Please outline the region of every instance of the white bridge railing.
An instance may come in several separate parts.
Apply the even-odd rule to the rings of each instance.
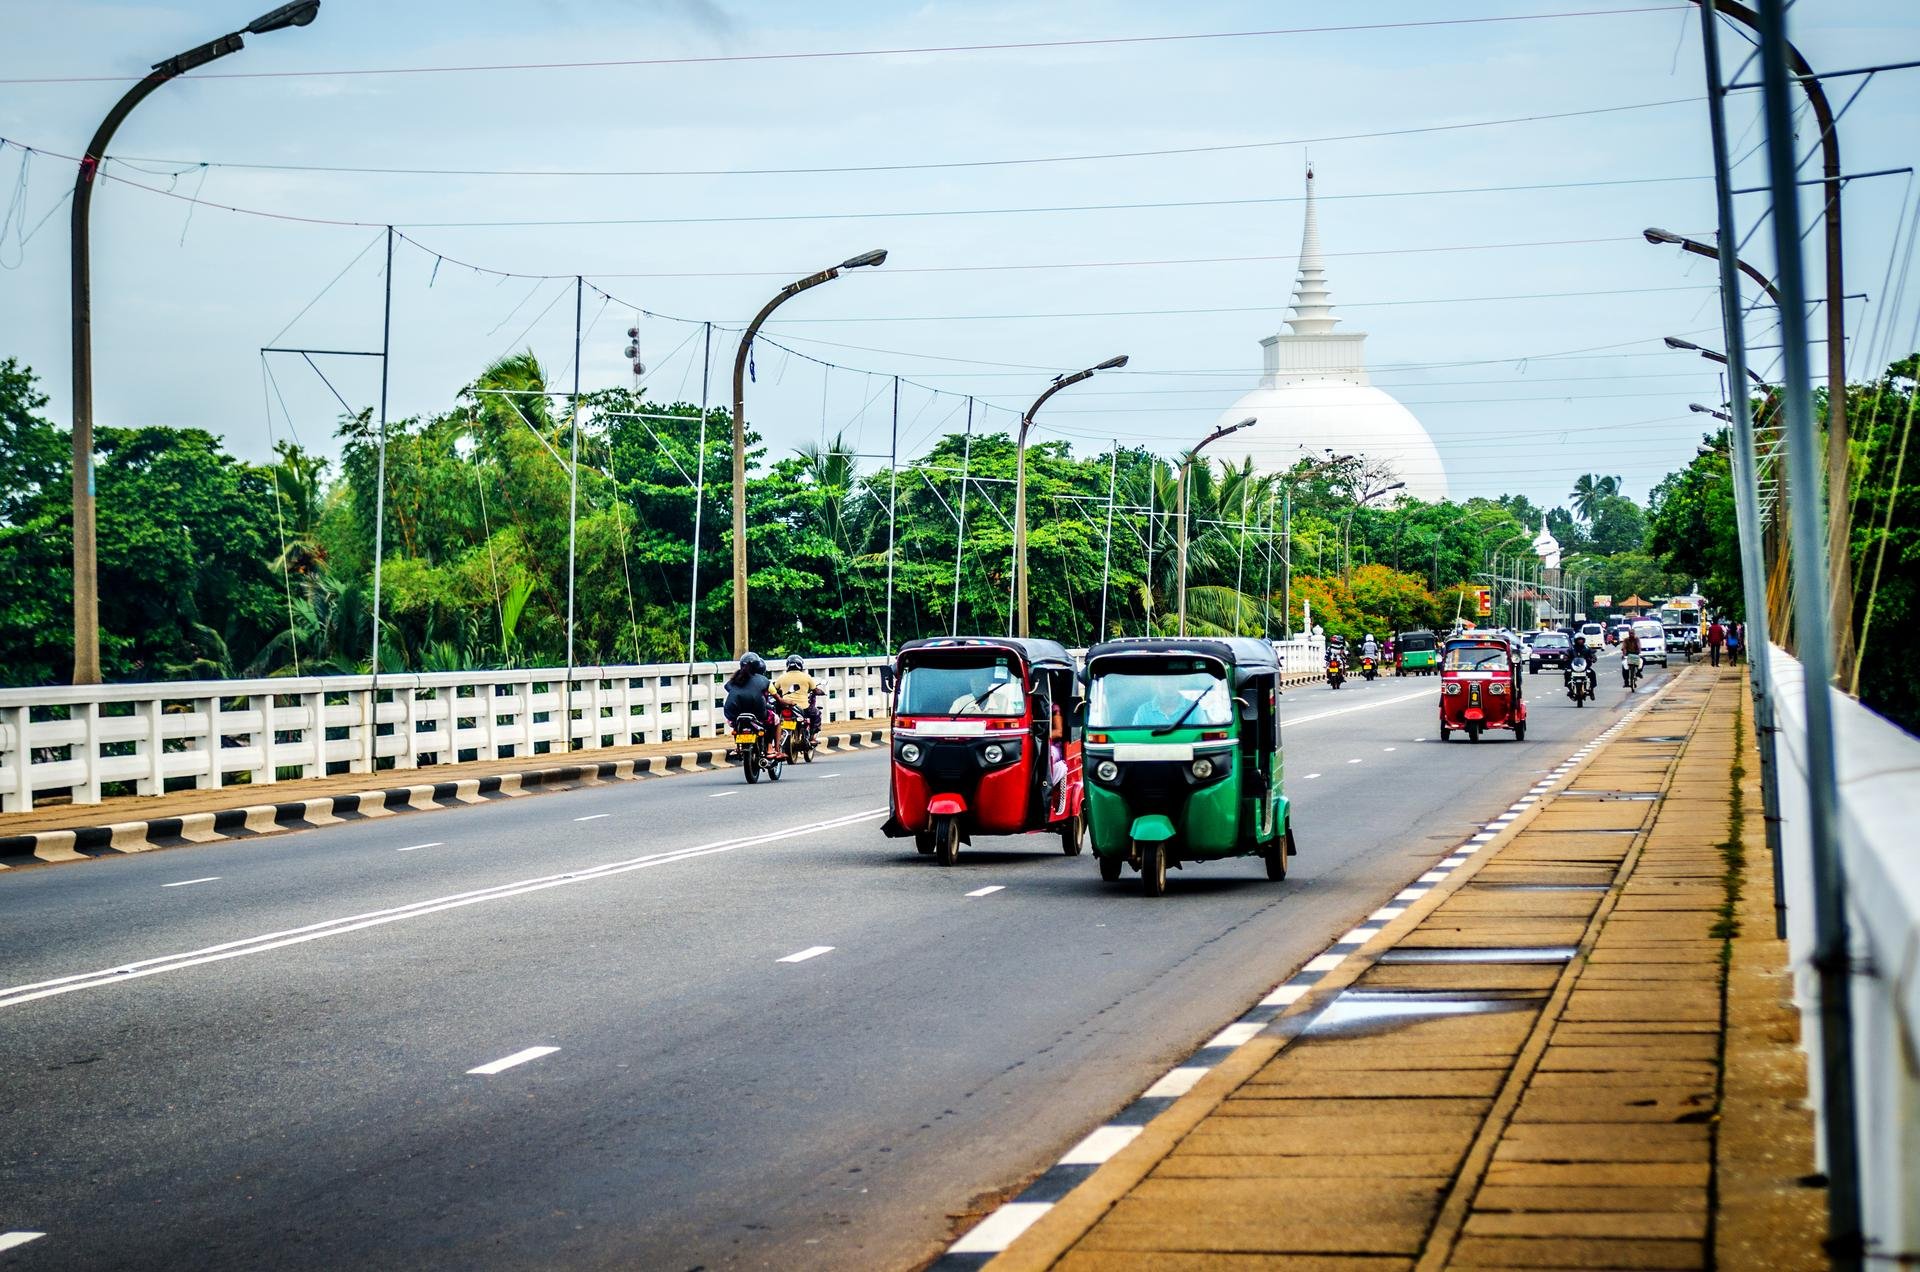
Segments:
[[[1910,1261],[1920,1254],[1920,851],[1916,851],[1915,825],[1920,799],[1920,741],[1837,690],[1831,690],[1838,789],[1838,840],[1845,871],[1852,967],[1851,1055],[1858,1114],[1859,1176],[1869,1263]],[[1819,1035],[1819,975],[1812,964],[1814,950],[1812,852],[1807,809],[1807,744],[1803,669],[1788,653],[1774,645],[1771,650],[1779,770],[1780,836],[1789,947],[1804,1048],[1817,1053]],[[1823,1117],[1820,1064],[1809,1063],[1810,1095]]]
[[[350,676],[158,683],[0,690],[0,812],[27,810],[38,793],[66,790],[75,804],[99,803],[106,787],[153,795],[172,789],[256,785],[321,775],[573,752],[713,736],[731,662],[574,668],[571,680],[563,668],[397,675]],[[826,691],[820,705],[828,723],[885,716],[879,658],[821,658],[808,666]]]

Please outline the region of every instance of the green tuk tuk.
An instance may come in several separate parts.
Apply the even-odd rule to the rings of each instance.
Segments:
[[[1398,634],[1395,638],[1395,649],[1398,675],[1416,674],[1423,675],[1435,674],[1438,666],[1438,639],[1432,630],[1418,629]]]
[[[1272,645],[1250,638],[1203,639],[1153,638],[1110,641],[1088,650],[1084,672],[1089,688],[1084,738],[1086,813],[1093,852],[1104,881],[1117,882],[1125,865],[1139,871],[1146,896],[1164,895],[1168,867],[1249,854],[1262,857],[1269,880],[1283,880],[1295,845],[1285,793],[1278,705],[1279,666]]]

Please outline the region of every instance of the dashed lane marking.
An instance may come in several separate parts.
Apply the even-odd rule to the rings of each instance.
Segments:
[[[963,894],[970,898],[983,897],[1004,890],[1004,885],[990,885]]]
[[[776,960],[781,963],[794,964],[801,963],[833,951],[836,947],[824,946],[814,946]]]
[[[45,1236],[44,1232],[20,1231],[11,1231],[0,1234],[0,1252],[18,1247]]]
[[[1302,780],[1311,780],[1316,779],[1322,776],[1320,773],[1310,773],[1303,776]]]
[[[1348,760],[1348,764],[1357,764],[1363,762],[1359,756]]]
[[[443,841],[432,841],[396,849],[400,852],[409,852],[432,847],[444,846]]]
[[[160,885],[165,888],[171,888],[180,887],[220,880],[220,876],[205,877],[169,883]]]
[[[725,790],[727,791],[716,792],[709,795],[709,798],[720,798],[729,797],[741,793],[737,790]]]
[[[470,1075],[493,1075],[557,1052],[560,1048],[552,1046],[534,1046],[466,1071]]]
[[[574,821],[581,822],[603,819],[611,816],[611,813],[599,813],[575,818]]]

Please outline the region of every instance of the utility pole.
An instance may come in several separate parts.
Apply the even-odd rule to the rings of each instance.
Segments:
[[[577,505],[578,497],[580,398],[583,298],[583,278],[576,274],[576,305],[573,366],[573,388],[571,398],[571,454],[569,466],[569,516],[566,645],[567,672],[563,695],[562,732],[563,751],[570,752],[574,745],[571,705],[571,693],[575,660],[577,544]]]
[[[954,578],[952,626],[950,634],[957,636],[959,629],[958,623],[968,488],[970,480],[971,425],[973,416],[974,398],[970,394],[967,400],[962,474],[959,505]]]
[[[689,686],[691,686],[691,666],[695,659],[699,594],[699,572],[702,517],[704,497],[705,446],[708,410],[712,323],[707,321],[703,326],[703,343],[700,417],[697,437],[695,494],[696,500],[693,532],[689,611],[689,628],[687,661],[689,665]]]
[[[384,509],[386,481],[387,422],[391,325],[393,226],[386,227],[386,254],[381,365],[381,380],[377,443],[376,484],[376,530],[374,554],[374,572],[369,701],[369,760],[377,758],[377,682],[380,670],[380,632],[384,546]]]
[[[1118,439],[1114,439],[1110,463],[1110,478],[1105,541],[1103,547],[1103,565],[1099,624],[1096,630],[1096,643],[1106,639],[1106,618],[1109,586],[1113,525],[1119,444]]]
[[[1157,460],[1150,454],[1147,458],[1147,531],[1145,543],[1145,628],[1144,635],[1150,638],[1153,634],[1152,614],[1153,610],[1152,575],[1153,546],[1156,529],[1154,505],[1157,482]]]
[[[1014,535],[1014,561],[1017,625],[1016,634],[1023,638],[1029,635],[1029,614],[1025,461],[1027,436],[1039,409],[1051,396],[1102,371],[1124,367],[1128,361],[1127,355],[1119,355],[1087,369],[1058,376],[1022,415],[1016,439],[1016,477]]]
[[[892,637],[894,609],[893,598],[895,544],[896,538],[899,401],[900,377],[896,374],[893,378],[892,395],[888,520],[888,538],[886,592],[886,614],[883,652],[890,658],[894,650]]]

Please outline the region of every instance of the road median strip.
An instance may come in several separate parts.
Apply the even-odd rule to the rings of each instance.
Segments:
[[[963,1268],[1027,1269],[1053,1267],[1146,1186],[1188,1192],[1174,1207],[1191,1215],[1210,1185],[1231,1190],[1254,1181],[1252,1176],[1234,1177],[1232,1144],[1271,1133],[1269,1112],[1301,1113],[1295,1129],[1323,1133],[1348,1146],[1369,1127],[1337,1128],[1348,1110],[1330,1087],[1324,1117],[1313,1116],[1316,1096],[1290,1101],[1291,1109],[1248,1108],[1246,1089],[1317,1023],[1337,1020],[1336,1003],[1351,1016],[1394,1012],[1409,1006],[1403,992],[1355,989],[1362,978],[1376,976],[1383,957],[1408,942],[1485,870],[1499,862],[1500,854],[1560,805],[1554,791],[1590,762],[1597,749],[1652,711],[1681,680],[1675,680],[1570,755],[1509,808],[1447,854],[1358,928],[1353,929],[1146,1091],[1099,1130],[1129,1127],[1128,1137],[1102,1165],[1078,1165],[1069,1154],[955,1243],[933,1266],[940,1270]],[[1221,1256],[1243,1248],[1230,1244],[1143,1244],[1123,1235],[1115,1243],[1085,1247],[1089,1257],[1181,1250]],[[1448,979],[1449,945],[1442,939],[1415,954],[1435,968],[1392,966],[1389,973],[1404,979]],[[1424,1126],[1411,1129],[1408,1145],[1395,1145],[1395,1131],[1382,1131],[1380,1154],[1419,1157]],[[1177,1150],[1199,1159],[1193,1176],[1165,1177],[1164,1168]],[[1456,995],[1438,1010],[1438,1018],[1479,1012],[1483,1009]],[[1220,1139],[1218,1151],[1194,1152],[1195,1137]],[[1521,937],[1506,932],[1502,943],[1515,945]]]
[[[548,764],[517,771],[320,796],[313,798],[0,836],[0,870],[138,853],[177,846],[258,837],[392,815],[468,805],[548,791],[570,790],[606,783],[711,771],[731,765],[724,747],[707,747],[676,752],[593,762]],[[825,751],[864,749],[885,744],[886,728],[866,727],[823,734]]]

